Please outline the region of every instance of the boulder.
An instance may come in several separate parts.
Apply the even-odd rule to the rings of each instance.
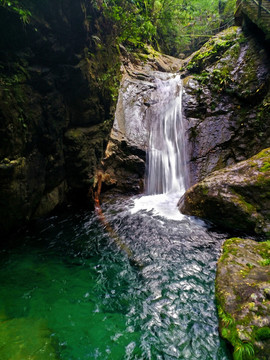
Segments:
[[[190,188],[179,201],[179,208],[182,213],[196,216],[207,219],[224,228],[235,231],[242,231],[246,233],[255,233],[265,235],[270,234],[270,148],[267,148],[251,158],[228,167],[214,172],[201,181]]]
[[[268,360],[270,356],[270,241],[259,243],[250,239],[233,238],[226,241],[223,246],[223,252],[218,262],[216,280],[216,294],[219,317],[219,326],[221,335],[234,346],[234,359],[253,359]]]
[[[248,158],[254,155],[264,148],[270,147],[270,129],[267,123],[270,119],[269,104],[270,95],[269,88],[269,55],[259,40],[251,36],[247,37],[240,27],[231,27],[213,37],[198,51],[185,60],[183,79],[184,84],[183,107],[188,129],[187,133],[189,141],[187,146],[189,162],[191,184],[197,183],[212,172]]]

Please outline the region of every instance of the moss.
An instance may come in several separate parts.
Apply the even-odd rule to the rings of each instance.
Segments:
[[[266,240],[268,241],[265,241],[261,243],[260,244],[260,249],[261,249],[259,253],[261,257],[265,260],[269,260],[270,258],[270,240]]]
[[[74,129],[70,129],[67,133],[66,135],[70,138],[77,139],[81,137],[82,136],[82,132],[80,128],[76,128]]]
[[[257,329],[255,333],[255,338],[258,340],[266,340],[270,339],[270,327],[264,327]]]
[[[195,52],[186,66],[187,70],[194,72],[200,72],[205,66],[213,62],[219,57],[233,44],[234,44],[237,39],[242,38],[239,32],[239,27],[231,27],[218,35],[214,37],[205,44],[199,51]]]
[[[221,60],[217,62],[214,69],[211,71],[203,71],[199,74],[194,76],[202,85],[207,85],[211,88],[212,92],[219,92],[223,91],[228,92],[233,92],[233,89],[230,89],[230,85],[232,84],[232,77],[231,73],[233,69],[234,65],[233,59],[237,59],[239,55],[240,49],[239,43],[235,45],[228,49],[223,56]],[[226,59],[226,61],[223,60]]]
[[[247,202],[243,196],[238,193],[233,189],[231,189],[231,194],[232,192],[235,196],[234,199],[233,199],[236,204],[245,212],[249,214],[253,214],[256,213],[256,207],[253,205]]]
[[[206,186],[202,186],[202,191],[203,195],[207,195],[209,191],[209,188]]]
[[[260,260],[260,265],[265,266],[269,266],[270,264],[270,259],[265,259],[261,261]]]
[[[269,256],[268,249],[269,251],[270,241],[259,243],[246,239],[232,238],[226,241],[223,246],[223,253],[219,261],[216,286],[216,295],[218,307],[218,312],[222,337],[228,340],[234,347],[233,359],[256,359],[256,356],[261,356],[261,349],[257,342],[270,339],[270,328],[263,325],[269,311],[269,301],[265,299],[269,290],[266,288],[265,296],[261,296],[259,290],[259,284],[258,279],[253,285],[251,282],[255,274],[261,274],[260,265],[252,262],[243,263],[246,254],[253,252],[258,255]],[[220,273],[220,265],[227,267],[228,272],[225,276],[224,272]],[[234,276],[235,279],[233,287],[227,285],[231,283],[230,276]],[[239,259],[233,272],[232,270],[235,258]],[[266,278],[262,277],[262,284],[265,284]],[[224,277],[228,280],[225,280],[225,288],[223,285]],[[254,268],[258,269],[254,273]],[[240,271],[237,269],[241,266]],[[249,277],[251,270],[252,274]],[[248,278],[244,280],[240,279]]]
[[[270,169],[270,162],[266,161],[265,161],[261,167],[260,166],[259,171],[264,172],[269,171]]]
[[[237,251],[236,247],[234,248],[231,247],[233,244],[242,240],[239,238],[231,238],[227,240],[226,241],[223,246],[223,250],[222,255],[219,261],[222,262],[231,254],[233,255],[237,255]]]

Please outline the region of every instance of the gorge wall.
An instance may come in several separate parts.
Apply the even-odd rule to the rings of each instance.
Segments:
[[[31,219],[46,215],[69,196],[74,199],[90,201],[87,195],[91,186],[95,184],[97,171],[103,174],[103,191],[109,190],[125,193],[143,192],[148,131],[145,126],[135,126],[130,136],[127,124],[133,124],[134,117],[139,111],[142,121],[146,113],[156,106],[150,94],[154,86],[153,72],[181,72],[185,89],[183,95],[186,123],[186,137],[189,143],[188,152],[191,184],[198,182],[214,171],[248,158],[270,145],[269,131],[269,55],[263,44],[252,36],[246,36],[239,27],[233,27],[217,35],[186,60],[181,60],[162,55],[148,48],[137,54],[128,53],[125,48],[116,46],[112,26],[108,19],[104,19],[99,9],[86,0],[58,2],[47,0],[37,4],[32,0],[24,1],[32,14],[29,23],[23,23],[17,14],[0,7],[0,27],[4,35],[0,40],[0,225],[1,232],[7,232]],[[117,121],[114,125],[110,137],[121,71],[122,83],[118,100]]]
[[[82,201],[86,198],[96,167],[103,155],[110,127],[116,99],[120,65],[119,53],[112,40],[111,24],[104,20],[98,9],[93,7],[89,1],[81,0],[60,2],[52,0],[37,2],[31,0],[22,2],[31,12],[29,22],[23,23],[18,14],[0,6],[0,26],[2,35],[0,41],[0,226],[0,232],[4,233],[25,223],[27,220],[47,214],[57,206],[65,201],[67,194]]]

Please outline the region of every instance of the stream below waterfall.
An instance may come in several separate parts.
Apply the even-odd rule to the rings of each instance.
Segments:
[[[86,212],[60,215],[41,221],[18,240],[18,244],[1,250],[1,271],[0,313],[2,328],[0,332],[0,359],[58,359],[67,360],[106,359],[119,360],[124,359],[159,360],[186,359],[191,360],[230,359],[230,355],[218,333],[218,320],[214,297],[214,285],[216,265],[224,235],[210,231],[202,222],[183,216],[177,219],[176,209],[171,209],[169,218],[162,216],[162,212],[146,210],[156,203],[155,197],[150,196],[124,200],[104,206],[105,216],[123,243],[130,249],[129,256],[125,253],[102,227],[94,213]],[[53,340],[53,346],[49,347],[47,343]],[[22,355],[16,357],[17,352]]]

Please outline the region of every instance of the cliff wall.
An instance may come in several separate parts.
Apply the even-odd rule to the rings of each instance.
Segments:
[[[88,0],[68,0],[64,2],[49,0],[38,2],[30,0],[22,2],[32,12],[27,22],[23,23],[18,14],[0,6],[0,27],[2,35],[0,41],[0,222],[1,232],[7,232],[33,218],[46,215],[58,205],[64,202],[68,195],[78,199],[86,199],[96,167],[103,155],[113,116],[117,93],[120,66],[119,55],[111,34],[111,24],[103,18],[98,9],[93,7]]]

